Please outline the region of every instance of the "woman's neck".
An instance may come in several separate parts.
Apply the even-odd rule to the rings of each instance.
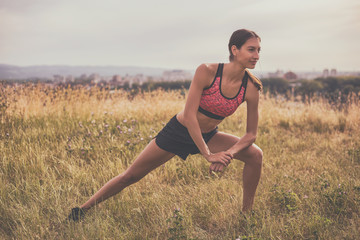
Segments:
[[[233,62],[231,62],[229,63],[224,65],[224,73],[229,81],[242,81],[243,78],[245,73],[245,68],[240,65]]]

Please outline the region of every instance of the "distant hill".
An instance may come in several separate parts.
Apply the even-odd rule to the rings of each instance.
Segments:
[[[129,66],[77,66],[55,65],[49,65],[27,66],[23,67],[19,66],[0,64],[0,79],[17,79],[40,78],[46,78],[50,79],[53,78],[53,75],[61,75],[66,76],[71,75],[75,77],[81,76],[83,74],[89,75],[95,73],[99,74],[101,76],[108,76],[119,75],[123,76],[127,74],[130,75],[142,74],[146,76],[161,76],[163,72],[170,69],[160,68],[141,67]]]

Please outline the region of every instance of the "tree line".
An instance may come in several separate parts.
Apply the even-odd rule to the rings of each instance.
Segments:
[[[308,97],[321,96],[330,100],[331,101],[336,101],[340,100],[345,102],[349,95],[354,94],[359,97],[360,91],[360,77],[353,76],[355,77],[336,77],[318,78],[311,80],[298,80],[294,82],[290,82],[284,79],[280,78],[266,78],[261,80],[264,88],[264,92],[273,95],[281,94],[285,96],[302,96],[304,100],[304,98]]]
[[[311,80],[300,80],[289,82],[288,80],[281,78],[263,78],[261,79],[263,86],[263,93],[271,95],[282,95],[286,97],[295,96],[310,97],[321,96],[333,101],[339,100],[339,96],[345,101],[348,95],[353,93],[359,96],[360,92],[360,77],[355,76],[353,77],[336,77],[318,78]],[[153,91],[159,89],[168,90],[189,89],[192,80],[182,81],[173,81],[169,82],[163,81],[150,81],[140,84],[135,83],[130,86],[128,83],[121,86],[115,86],[102,82],[97,84],[87,80],[76,79],[76,81],[68,83],[61,83],[60,85],[75,87],[80,85],[91,86],[98,86],[102,88],[113,89],[123,89],[127,91],[131,91],[135,94],[141,91]],[[46,83],[51,84],[52,82],[45,79],[29,79],[25,80],[0,80],[0,83],[4,85],[21,84],[29,84]]]

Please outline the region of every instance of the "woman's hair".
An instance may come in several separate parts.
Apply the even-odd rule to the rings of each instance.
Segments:
[[[231,35],[228,46],[230,54],[229,59],[230,63],[232,60],[233,62],[234,56],[232,53],[231,48],[234,44],[237,48],[238,49],[242,48],[241,47],[248,39],[253,38],[257,38],[260,40],[262,39],[253,31],[252,31],[245,29],[240,29],[236,31]],[[257,88],[260,90],[262,89],[262,85],[261,81],[252,74],[249,74],[250,78]]]
[[[231,48],[234,44],[237,48],[238,49],[242,48],[241,47],[248,39],[253,38],[258,38],[260,41],[261,39],[255,32],[245,29],[240,29],[236,31],[231,35],[228,46],[230,54],[229,59],[231,61],[232,61],[234,57],[231,50]]]

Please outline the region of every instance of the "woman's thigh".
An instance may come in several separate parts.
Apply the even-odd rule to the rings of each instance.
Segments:
[[[236,136],[229,134],[221,132],[218,132],[213,136],[207,144],[211,152],[214,153],[228,150],[230,148],[240,140],[240,138]],[[261,155],[262,155],[262,151],[261,150],[256,144],[253,144],[248,147],[242,150],[235,155],[234,158],[242,161],[246,163],[254,158],[254,156]]]
[[[175,154],[166,151],[158,147],[154,140],[152,140],[145,148],[140,154],[126,171],[125,173],[135,178],[141,178],[156,168],[160,166],[165,163],[172,158]]]

